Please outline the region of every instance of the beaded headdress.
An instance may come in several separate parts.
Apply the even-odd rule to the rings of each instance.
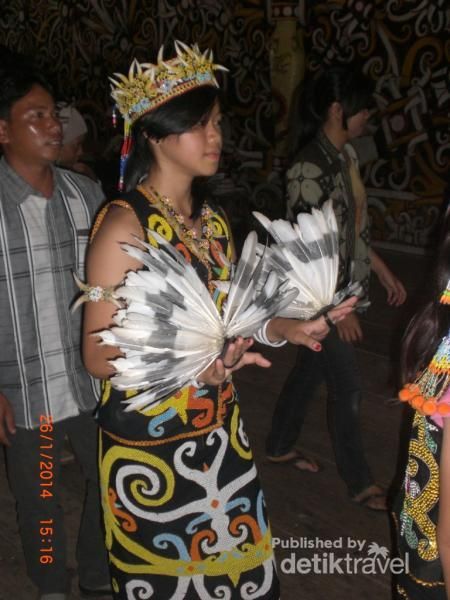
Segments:
[[[441,303],[439,304],[444,304],[449,305],[450,303],[450,279],[447,283],[446,289],[442,292],[439,302]]]
[[[442,418],[450,416],[450,394],[449,390],[450,382],[450,331],[448,331],[441,341],[437,351],[428,365],[418,376],[414,382],[410,383],[406,383],[399,393],[399,399],[404,402],[408,402],[417,410],[422,414],[432,417],[438,425],[442,427]]]
[[[415,381],[406,383],[399,393],[399,399],[404,402],[408,402],[415,409],[422,414],[429,416],[441,427],[443,426],[443,417],[450,417],[450,328],[447,335],[443,337],[435,354],[428,365],[417,377]],[[446,287],[439,297],[439,304],[450,305],[450,279]]]
[[[130,66],[128,77],[119,73],[114,74],[115,79],[111,78],[111,94],[116,103],[117,108],[124,119],[124,141],[121,153],[121,163],[119,189],[123,188],[123,180],[126,162],[131,148],[130,128],[142,116],[160,106],[166,102],[195,88],[207,85],[219,87],[213,71],[219,70],[227,71],[226,67],[213,63],[213,52],[208,49],[201,53],[196,43],[190,47],[179,41],[175,41],[176,56],[169,60],[163,60],[164,46],[160,48],[156,64],[148,63],[140,63],[135,59]]]

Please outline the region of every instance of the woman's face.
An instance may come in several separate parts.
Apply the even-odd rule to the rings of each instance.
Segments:
[[[347,124],[348,138],[351,139],[358,137],[364,134],[366,127],[366,125],[370,115],[369,109],[363,109],[352,116],[347,120]]]
[[[222,147],[221,114],[219,103],[216,101],[210,114],[188,131],[181,134],[173,134],[163,138],[157,146],[158,160],[161,167],[165,164],[171,167],[173,176],[178,172],[193,177],[214,175],[218,169]]]

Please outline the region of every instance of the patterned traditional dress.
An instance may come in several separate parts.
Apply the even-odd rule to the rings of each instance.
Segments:
[[[103,394],[98,416],[100,428],[100,475],[107,548],[109,552],[114,598],[121,599],[192,600],[199,599],[278,599],[279,591],[264,500],[248,441],[240,418],[236,392],[231,381],[221,386],[186,387],[154,408],[144,411],[124,412],[121,402],[134,394],[116,391],[107,380],[103,385]],[[231,249],[228,225],[220,213],[206,207],[202,210],[203,231],[209,231],[209,244],[196,242],[170,209],[159,199],[139,188],[118,202],[135,211],[143,228],[156,231],[163,236],[191,262],[221,308],[223,296],[213,290],[212,279],[229,279],[229,271],[218,250],[230,259]],[[212,262],[207,261],[203,251],[209,254]]]
[[[399,395],[401,400],[410,402],[416,409],[411,434],[406,472],[402,489],[397,501],[393,514],[397,528],[399,552],[408,567],[397,581],[397,592],[400,598],[406,598],[412,600],[443,600],[447,598],[437,542],[437,527],[439,514],[440,490],[440,461],[443,442],[443,434],[444,420],[450,417],[450,330],[441,340],[435,354],[426,368],[419,374],[414,383],[406,383]],[[441,296],[440,304],[446,303]]]
[[[435,424],[432,419],[423,415],[416,411],[414,418],[409,448],[407,469],[401,494],[397,499],[394,514],[397,530],[399,553],[404,560],[408,554],[409,573],[402,574],[397,581],[397,591],[399,598],[406,598],[412,600],[445,600],[446,597],[442,569],[439,559],[436,537],[436,532],[439,504],[439,465],[443,434],[442,429]]]

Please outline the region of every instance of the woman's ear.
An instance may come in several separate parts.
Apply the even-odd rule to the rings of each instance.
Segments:
[[[343,110],[342,106],[339,102],[335,101],[330,105],[329,112],[329,118],[330,118],[334,121],[342,124],[343,114]]]
[[[159,145],[161,142],[161,138],[153,138],[149,136],[147,135],[149,134],[144,133],[144,137],[153,145]]]

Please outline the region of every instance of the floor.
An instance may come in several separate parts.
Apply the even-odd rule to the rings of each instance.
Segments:
[[[322,470],[316,474],[301,472],[290,467],[269,465],[264,455],[264,439],[269,426],[274,401],[295,357],[295,348],[286,346],[279,350],[268,349],[265,354],[274,361],[271,370],[248,368],[237,377],[243,411],[266,496],[276,547],[283,600],[360,600],[387,600],[391,598],[389,568],[391,532],[388,516],[359,507],[348,499],[344,485],[337,474],[326,426],[326,406],[324,389],[311,404],[307,421],[303,431],[300,446],[320,463]],[[402,468],[402,433],[405,429],[403,410],[395,398],[399,338],[418,300],[417,292],[426,280],[427,261],[422,257],[384,251],[383,256],[403,280],[409,292],[409,299],[404,307],[397,309],[386,306],[383,289],[374,280],[372,287],[372,305],[363,319],[365,339],[357,348],[364,382],[365,394],[361,417],[365,448],[376,480],[389,490]],[[0,465],[0,523],[2,534],[0,541],[0,600],[27,600],[35,598],[35,591],[26,576],[16,525],[13,501],[8,489],[4,467]],[[70,568],[74,576],[73,589],[76,589],[74,549],[82,490],[81,478],[76,462],[64,465],[64,503],[70,547]],[[81,598],[74,590],[72,599]]]

